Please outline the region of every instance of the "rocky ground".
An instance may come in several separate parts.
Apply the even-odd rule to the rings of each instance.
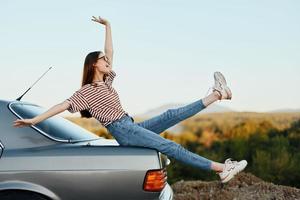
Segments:
[[[263,200],[300,200],[300,189],[286,186],[278,185],[268,182],[266,182],[251,174],[242,172],[240,174],[236,175],[234,179],[224,184],[219,181],[213,181],[209,182],[201,181],[184,181],[182,180],[174,183],[171,186],[174,192],[174,200],[204,200],[208,199],[213,200],[252,200],[256,199]]]

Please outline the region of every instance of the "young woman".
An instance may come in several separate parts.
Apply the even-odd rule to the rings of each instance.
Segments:
[[[197,100],[185,106],[174,109],[170,109],[159,115],[139,123],[135,123],[133,118],[126,112],[122,109],[118,94],[112,86],[112,83],[116,74],[112,69],[113,59],[113,51],[111,31],[111,24],[105,19],[100,17],[98,18],[93,16],[93,21],[105,26],[106,31],[104,52],[100,51],[91,52],[86,56],[84,64],[82,83],[82,87],[75,92],[71,97],[60,103],[52,107],[45,112],[31,119],[18,119],[14,121],[14,127],[20,127],[34,125],[50,117],[67,110],[72,113],[76,112],[80,112],[82,117],[94,117],[113,135],[120,145],[127,146],[139,146],[153,148],[166,155],[188,164],[202,169],[215,171],[220,177],[221,182],[226,182],[233,178],[236,174],[244,169],[247,164],[246,160],[238,161],[232,161],[230,157],[223,163],[213,161],[198,155],[187,150],[178,144],[161,136],[160,133],[172,126],[194,115],[214,102],[218,100],[231,99],[232,95],[230,90],[223,75],[219,72],[214,72],[214,84],[212,93],[202,99]]]

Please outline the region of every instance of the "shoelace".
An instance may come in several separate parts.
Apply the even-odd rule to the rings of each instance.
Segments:
[[[226,163],[232,164],[238,162],[236,161],[232,161],[232,158],[229,158],[225,160],[225,164]]]
[[[224,170],[223,171],[227,169],[229,167],[227,166],[234,165],[239,162],[235,161],[232,161],[232,158],[227,158],[229,159],[226,159],[224,164],[225,166],[224,165]],[[216,172],[216,174],[219,174],[223,172],[221,172]]]
[[[236,161],[232,161],[232,158],[228,158],[227,160],[226,158],[225,164],[225,168],[226,170],[227,166],[234,165],[234,166],[239,163]]]

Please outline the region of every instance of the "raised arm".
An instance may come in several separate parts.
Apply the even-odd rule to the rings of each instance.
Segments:
[[[93,16],[92,22],[93,21],[94,21],[98,23],[103,24],[105,27],[106,32],[105,33],[105,41],[104,52],[107,57],[109,60],[110,65],[112,68],[113,56],[113,48],[112,39],[111,26],[107,19],[101,18],[99,15],[99,18],[97,18]]]
[[[67,101],[62,102],[52,107],[43,113],[33,118],[27,119],[19,119],[15,120],[13,126],[16,127],[20,127],[34,125],[50,117],[60,113],[68,109],[70,105],[71,104]]]

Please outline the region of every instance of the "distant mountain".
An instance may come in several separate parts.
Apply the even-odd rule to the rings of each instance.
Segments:
[[[213,104],[209,106],[205,109],[203,110],[198,114],[211,113],[227,112],[235,112],[235,110],[228,108],[224,106],[222,106],[215,104]]]
[[[186,104],[166,104],[156,108],[150,110],[146,112],[141,114],[135,115],[136,117],[147,118],[155,116],[161,114],[169,109],[174,108],[178,108],[186,105],[189,103],[184,103]],[[198,113],[199,114],[207,113],[224,112],[233,112],[235,111],[226,107],[214,104],[212,104],[203,110]]]
[[[269,112],[273,113],[295,113],[300,112],[300,109],[280,109],[271,111]]]
[[[143,119],[148,119],[161,114],[169,109],[182,107],[183,106],[187,105],[189,103],[182,104],[178,104],[172,103],[174,104],[166,104],[156,108],[150,110],[146,112],[141,114],[135,115],[133,116],[135,117]],[[219,105],[213,104],[203,110],[198,113],[197,115],[200,114],[208,113],[223,112],[231,112],[235,111]],[[175,134],[180,133],[181,133],[182,129],[182,127],[178,124],[170,128],[167,130]]]

